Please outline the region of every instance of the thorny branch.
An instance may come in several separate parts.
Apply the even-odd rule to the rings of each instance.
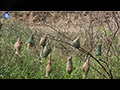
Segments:
[[[69,50],[63,45],[61,46],[65,47],[63,48],[68,50],[67,51],[75,53],[78,57],[80,57],[81,60],[86,61],[84,60],[79,56],[81,55],[78,55],[78,54],[75,50],[71,49],[73,50]],[[90,64],[91,67],[100,74],[104,76],[104,77],[108,79],[107,77],[95,68]],[[50,39],[55,40],[59,42],[63,42],[60,40],[54,39],[50,37],[49,36]],[[60,49],[63,49],[61,48],[57,46],[53,46]],[[97,62],[100,62],[97,60],[96,58]],[[91,54],[86,54],[89,55]],[[70,45],[70,44],[69,43],[69,45]],[[80,50],[80,49],[79,48],[79,50]],[[92,55],[92,57],[93,57],[93,56]],[[101,64],[100,63],[100,65],[101,65]],[[104,68],[104,67],[103,66],[103,68]]]
[[[84,53],[87,55],[91,55],[89,56],[93,58],[93,60],[94,60],[101,66],[108,76],[108,77],[105,75],[103,74],[91,65],[90,65],[93,69],[106,78],[107,78],[109,77],[109,78],[113,79],[113,75],[112,74],[111,69],[108,63],[100,58],[99,60],[92,55],[89,50],[85,50],[84,48],[80,47],[78,50],[82,52],[81,54]],[[119,26],[118,21],[114,13],[112,13],[112,19],[114,19],[116,23],[117,27],[117,29],[115,28],[113,29],[116,29],[114,33],[112,32],[113,35],[112,40],[109,39],[107,35],[107,33],[104,26],[102,21],[98,19],[99,18],[95,16],[94,13],[93,11],[92,14],[96,20],[98,20],[101,25],[102,25],[104,33],[105,33],[105,37],[108,42],[107,45],[107,49],[108,47],[106,54],[107,57],[106,58],[108,62],[109,57],[110,48],[112,45],[113,41],[116,36],[117,33],[119,29]],[[78,54],[74,49],[70,48],[67,47],[67,49],[65,45],[63,45],[63,43],[68,45],[68,46],[72,47],[72,44],[63,40],[54,39],[56,38],[54,37],[53,36],[49,34],[50,35],[48,35],[51,40],[55,40],[55,41],[59,42],[59,44],[63,47],[62,49],[65,48],[63,49],[69,51],[67,52],[72,52],[74,53],[84,61],[86,61],[81,58],[81,55],[78,55]],[[58,30],[54,28],[55,27],[49,25],[43,24],[45,26],[49,27],[60,35],[61,35],[65,38],[66,38],[70,41],[72,41],[72,39],[63,34]],[[88,33],[90,38],[93,39],[96,37],[91,38],[93,37],[91,37],[91,33],[90,31],[91,27],[92,23],[91,25],[92,19],[91,21],[91,17],[90,15],[90,20],[89,29]],[[105,15],[104,17],[106,20],[106,24],[107,24],[110,31],[113,31],[108,21],[108,17],[107,19]],[[106,69],[105,66],[102,65],[101,62],[105,63],[107,67]],[[55,47],[60,49],[62,48],[55,46]],[[78,35],[80,31],[78,31],[77,35]],[[91,41],[91,47],[93,43]],[[92,47],[94,48],[96,44]],[[108,71],[107,69],[108,67]]]
[[[110,47],[112,47],[112,44],[115,37],[119,29],[119,26],[118,21],[114,13],[112,13],[112,15],[114,19],[116,22],[118,28],[115,30],[114,29],[115,33],[113,33],[113,36],[111,40],[109,40],[108,51],[107,49],[106,57],[108,62],[109,55],[108,57],[108,55],[110,52]],[[109,29],[109,30],[113,31],[112,30],[109,24],[108,19],[107,17],[104,18],[106,19]],[[107,66],[109,69],[110,77],[113,78],[113,76],[110,68],[107,64]]]
[[[86,53],[86,54],[91,56],[92,58],[98,62],[100,66],[104,69],[106,73],[110,76],[106,69],[105,68],[99,61],[100,60],[98,60],[91,54],[89,53],[91,52],[88,52],[84,49],[81,47],[80,46],[79,50],[84,53]],[[50,39],[60,42],[65,43],[71,46],[73,45],[69,43],[64,41],[53,38],[49,37]],[[106,77],[103,73],[102,75],[106,78]],[[49,34],[47,34],[50,36],[53,36]],[[99,73],[98,69],[97,72]],[[96,70],[95,68],[94,70]],[[56,29],[56,31],[57,31],[57,30]],[[60,33],[60,32],[59,31],[59,33]],[[65,49],[66,49],[66,48],[65,47]],[[73,52],[73,51],[72,50],[72,52]],[[77,54],[76,53],[76,55],[77,55]],[[100,72],[100,74],[101,74],[101,73]]]
[[[117,49],[118,48],[116,48],[112,46],[114,38],[115,38],[117,33],[119,30],[119,23],[118,19],[113,11],[112,13],[111,11],[112,19],[114,19],[115,23],[117,27],[116,29],[115,27],[113,31],[112,28],[113,27],[111,27],[108,19],[105,12],[104,12],[103,16],[104,14],[104,19],[106,20],[105,24],[106,23],[109,29],[108,29],[111,33],[112,31],[112,37],[111,39],[107,38],[110,36],[107,36],[107,33],[103,24],[102,20],[101,20],[97,17],[95,16],[94,12],[91,12],[90,11],[90,16],[89,21],[90,19],[88,34],[89,34],[89,38],[91,39],[95,39],[97,37],[93,37],[92,34],[94,32],[90,32],[93,30],[91,30],[92,22],[92,16],[98,21],[99,21],[99,24],[101,24],[103,28],[103,30],[105,34],[105,38],[108,42],[107,45],[106,60],[106,61],[101,59],[100,57],[99,61],[93,54],[90,53],[92,52],[81,47],[78,49],[81,53],[82,51],[81,55],[77,54],[80,52],[78,52],[74,49],[72,48],[72,44],[68,42],[63,41],[65,40],[61,40],[55,39],[56,38],[49,34],[48,33],[49,39],[57,41],[62,47],[63,48],[54,45],[50,45],[55,47],[57,48],[67,50],[68,52],[72,52],[76,54],[81,60],[85,61],[81,56],[83,53],[87,55],[86,57],[86,59],[88,55],[91,55],[89,56],[93,58],[93,60],[94,60],[101,66],[106,73],[107,73],[108,77],[104,74],[102,73],[90,64],[91,67],[96,71],[103,76],[108,79],[109,78],[113,79],[113,77],[110,66],[108,63],[109,59],[109,54],[111,50],[111,48],[115,50],[116,50],[117,53],[119,53]],[[69,40],[70,41],[72,41],[72,39],[61,33],[59,29],[58,31],[55,27],[45,24],[41,24],[41,25],[49,27],[60,35]],[[97,45],[95,44],[94,46],[92,42],[90,42],[91,48],[93,48]],[[108,67],[106,68],[101,64],[101,63],[101,62],[106,63],[104,64]],[[77,36],[79,35],[80,31],[79,29],[76,35]],[[71,47],[69,48],[62,44],[67,44],[67,45]],[[118,55],[114,52],[112,53],[116,56]],[[23,33],[24,35],[25,31],[24,33],[21,29],[21,33]],[[9,28],[12,30],[13,30],[10,26]],[[9,25],[5,24],[3,24],[7,26]],[[18,27],[19,29],[21,28],[19,27]],[[92,13],[92,15],[91,14]]]

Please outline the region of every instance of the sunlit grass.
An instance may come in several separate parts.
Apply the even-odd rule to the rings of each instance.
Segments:
[[[68,52],[64,52],[64,54],[63,55],[62,50],[59,50],[59,53],[57,49],[53,49],[52,54],[52,67],[53,69],[49,77],[46,78],[45,75],[46,73],[45,68],[47,65],[49,56],[45,59],[41,58],[40,56],[40,52],[36,52],[36,48],[34,47],[30,48],[30,49],[28,52],[26,49],[27,44],[26,42],[31,34],[32,34],[32,29],[29,28],[26,24],[18,22],[19,21],[13,22],[8,19],[4,25],[3,25],[0,34],[1,32],[2,36],[0,39],[1,46],[0,47],[0,79],[83,79],[83,73],[81,70],[81,68],[84,63],[84,61],[80,60],[80,58],[73,54],[74,55],[69,54],[70,55],[73,56],[72,62],[73,60],[73,65],[75,68],[71,74],[69,76],[66,71],[67,56],[68,58]],[[113,65],[112,70],[113,74],[115,78],[120,78],[120,74],[119,76],[120,71],[119,69],[120,65],[120,61],[116,61],[112,63],[110,64]],[[15,42],[20,34],[21,40],[23,43],[19,56],[17,55],[15,55],[14,46]],[[90,70],[86,79],[99,79],[104,78],[101,76],[94,70],[90,67]],[[35,39],[36,45],[40,50],[41,52],[41,49],[38,43],[39,39],[42,37],[42,33],[41,28],[36,35]],[[92,65],[100,71],[103,70],[99,67],[98,66],[98,65],[95,61],[95,64],[90,62]],[[69,35],[71,39],[75,34],[69,34],[68,32],[68,37]],[[114,60],[115,57],[113,56],[112,55],[111,60]],[[51,42],[56,45],[58,44],[54,41]],[[42,67],[40,62],[38,62],[42,60]],[[60,28],[59,25],[57,26],[58,30]],[[65,38],[61,36],[60,38]],[[94,62],[92,58],[91,60],[93,62]],[[85,57],[82,58],[85,59]],[[49,33],[48,31],[47,33]],[[98,56],[97,58],[99,58]],[[114,63],[114,65],[112,64]]]

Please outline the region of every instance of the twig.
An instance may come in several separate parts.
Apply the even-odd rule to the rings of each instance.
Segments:
[[[45,24],[41,24],[48,27],[49,27],[53,30],[57,32],[64,37],[72,41],[72,39],[67,37],[67,36],[64,35],[52,26]]]
[[[104,69],[106,73],[110,76],[109,74],[102,64],[94,57],[88,52],[81,47],[78,49],[84,53],[86,53],[86,54],[91,56],[92,58],[98,62],[100,66]],[[58,40],[54,38],[49,37],[50,39],[60,42],[65,43],[71,46],[72,46],[70,43],[62,41],[63,40]],[[71,52],[76,52],[74,50]],[[79,56],[77,53],[75,54],[78,56]]]

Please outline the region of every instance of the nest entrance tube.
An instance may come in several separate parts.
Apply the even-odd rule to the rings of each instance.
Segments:
[[[98,43],[97,45],[96,56],[98,56],[102,55],[101,52],[101,46],[103,45]]]

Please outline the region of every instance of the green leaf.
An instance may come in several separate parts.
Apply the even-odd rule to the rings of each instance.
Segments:
[[[100,28],[99,31],[103,31],[103,28]]]

